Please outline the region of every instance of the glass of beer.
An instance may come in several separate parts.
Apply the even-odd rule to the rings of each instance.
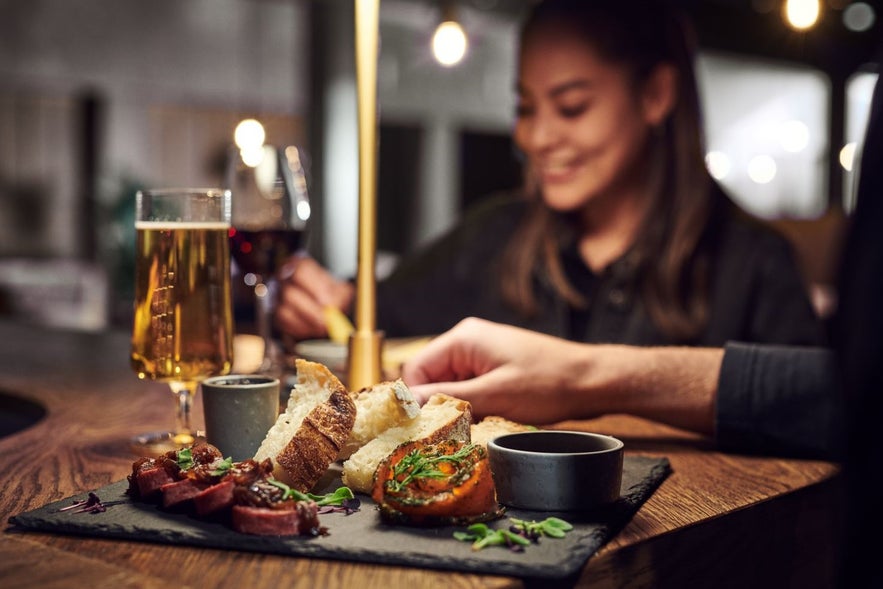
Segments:
[[[162,450],[193,444],[196,434],[190,423],[191,406],[199,383],[206,377],[230,373],[233,359],[233,328],[230,255],[228,235],[231,224],[231,194],[227,189],[187,189],[140,190],[136,196],[136,252],[134,317],[130,358],[131,365],[139,378],[167,382],[177,401],[177,422],[174,430],[137,435],[134,441],[142,450]]]

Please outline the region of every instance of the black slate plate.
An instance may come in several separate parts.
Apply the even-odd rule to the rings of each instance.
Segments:
[[[453,539],[456,527],[416,528],[381,524],[375,504],[363,495],[361,510],[350,515],[333,513],[320,516],[320,523],[330,531],[325,537],[262,537],[239,534],[221,520],[201,520],[185,513],[170,513],[155,505],[133,501],[125,494],[127,481],[120,481],[94,491],[107,507],[105,512],[93,514],[58,510],[86,498],[87,494],[71,497],[10,518],[10,523],[21,529],[48,532],[102,537],[320,558],[406,566],[541,579],[561,579],[577,573],[591,556],[628,521],[671,471],[669,461],[664,458],[625,456],[621,498],[614,504],[595,513],[554,513],[509,509],[506,516],[538,521],[552,514],[574,523],[574,529],[561,539],[544,538],[519,554],[498,546],[472,552],[470,544]],[[507,518],[488,524],[496,528],[509,526]],[[330,481],[328,491],[337,487]]]

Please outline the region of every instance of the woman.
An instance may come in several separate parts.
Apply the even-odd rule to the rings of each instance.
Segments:
[[[699,99],[692,63],[693,56],[681,18],[663,3],[644,0],[547,0],[537,5],[522,28],[514,140],[526,159],[527,178],[523,197],[488,199],[446,236],[401,264],[390,278],[378,285],[378,326],[389,336],[439,334],[470,315],[586,342],[613,342],[646,345],[677,344],[719,346],[730,340],[799,344],[824,344],[824,332],[812,309],[787,241],[738,210],[711,179],[704,165]],[[322,307],[330,304],[349,311],[353,286],[333,278],[310,259],[299,259],[283,288],[277,318],[278,327],[298,339],[325,336]]]

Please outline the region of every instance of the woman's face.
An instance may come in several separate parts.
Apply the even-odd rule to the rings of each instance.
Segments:
[[[544,201],[553,209],[564,212],[582,209],[588,205],[637,196],[642,178],[640,168],[651,128],[642,108],[642,102],[624,69],[616,64],[602,60],[593,49],[576,35],[556,29],[535,32],[523,47],[518,80],[518,107],[513,139],[527,157],[533,174],[541,187]]]

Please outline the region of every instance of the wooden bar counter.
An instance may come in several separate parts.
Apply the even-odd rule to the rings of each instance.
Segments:
[[[0,408],[9,414],[17,407],[14,398],[32,401],[44,407],[47,415],[30,427],[0,438],[0,514],[5,532],[0,537],[0,586],[8,589],[20,587],[243,587],[277,589],[281,587],[404,587],[412,588],[523,587],[533,584],[516,578],[188,547],[18,531],[6,524],[10,516],[126,478],[135,457],[127,443],[132,434],[167,428],[173,418],[173,398],[164,384],[139,381],[128,365],[128,334],[124,332],[92,333],[52,331],[7,321],[0,323]],[[702,438],[630,416],[613,415],[589,421],[561,423],[556,426],[611,434],[625,441],[627,453],[668,457],[673,471],[624,528],[588,561],[579,578],[568,580],[563,586],[614,587],[830,587],[834,585],[840,480],[838,466],[825,462],[742,456],[717,452]],[[203,422],[199,398],[193,416],[198,426]]]

